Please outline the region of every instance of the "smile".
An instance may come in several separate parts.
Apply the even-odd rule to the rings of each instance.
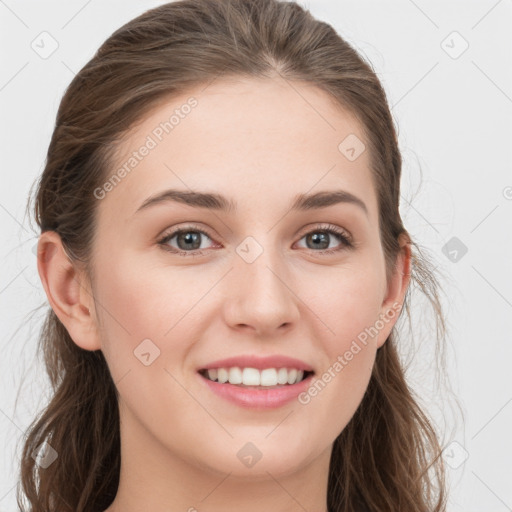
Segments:
[[[260,371],[253,368],[232,367],[206,370],[202,370],[198,372],[202,382],[208,387],[210,391],[221,398],[241,407],[256,409],[265,409],[282,407],[297,398],[299,394],[305,391],[311,383],[314,372],[304,371],[291,368],[268,368]]]

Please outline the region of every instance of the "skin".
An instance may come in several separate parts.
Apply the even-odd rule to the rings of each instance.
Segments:
[[[261,411],[242,408],[212,394],[195,370],[216,359],[244,354],[295,356],[312,365],[318,378],[348,349],[359,334],[404,300],[410,276],[410,249],[404,240],[391,280],[387,282],[378,225],[377,198],[370,171],[369,150],[350,162],[338,149],[338,144],[350,133],[364,141],[364,132],[356,119],[314,86],[272,78],[216,81],[164,102],[124,137],[111,170],[116,171],[156,127],[193,95],[199,103],[117,186],[98,202],[98,229],[93,250],[94,282],[67,258],[58,235],[50,231],[40,235],[38,269],[49,302],[77,345],[86,350],[103,350],[120,397],[122,467],[118,495],[107,511],[191,511],[225,512],[227,503],[230,510],[295,512],[301,507],[309,511],[326,511],[328,469],[333,442],[354,415],[368,385],[377,349],[384,343],[399,315],[393,316],[306,406],[295,400],[283,407]],[[225,213],[168,201],[134,214],[145,199],[168,188],[215,192],[237,201],[239,211]],[[188,258],[169,252],[156,242],[173,227],[186,227],[188,222],[208,232],[208,236],[200,235],[202,255]],[[297,194],[340,189],[348,191],[365,202],[368,213],[353,203],[341,203],[316,210],[292,212],[289,207]],[[342,250],[324,255],[305,235],[318,232],[326,222],[350,233],[355,247],[348,250],[334,234],[326,236],[328,247]],[[148,337],[160,349],[160,355],[147,367],[134,356],[134,349]],[[264,250],[252,264],[241,258],[235,249],[250,235]],[[262,453],[262,458],[250,468],[241,463],[236,453],[249,441]],[[167,245],[184,251],[175,236]]]

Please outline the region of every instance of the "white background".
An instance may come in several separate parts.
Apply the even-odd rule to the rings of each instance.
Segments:
[[[512,260],[512,0],[452,1],[401,0],[357,1],[312,0],[303,3],[315,16],[329,23],[371,62],[386,90],[398,128],[404,163],[402,214],[410,234],[431,253],[446,278],[443,284],[447,297],[445,304],[450,323],[448,373],[466,418],[452,421],[452,412],[431,388],[434,373],[412,374],[434,416],[446,423],[444,444],[450,444],[445,454],[451,486],[449,512],[500,512],[512,509],[512,388],[511,376]],[[17,482],[16,447],[23,438],[23,432],[38,411],[47,390],[43,369],[35,357],[36,342],[44,307],[32,315],[33,309],[45,303],[46,297],[39,280],[33,248],[37,237],[24,213],[30,185],[42,171],[59,101],[70,80],[115,29],[142,12],[164,2],[79,0],[57,1],[0,0],[1,65],[0,70],[1,153],[0,220],[1,235],[0,312],[2,335],[0,342],[0,512],[16,510],[14,488]],[[48,59],[42,59],[30,46],[42,31],[48,31],[60,46]],[[454,236],[467,247],[467,253],[452,262],[441,250]],[[23,387],[16,410],[15,401],[23,380]],[[470,47],[458,57],[465,40]],[[421,349],[431,350],[428,340]]]

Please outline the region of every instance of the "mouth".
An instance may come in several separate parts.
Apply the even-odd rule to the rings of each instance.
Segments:
[[[231,357],[207,363],[197,369],[198,375],[208,392],[239,407],[261,410],[278,408],[292,402],[311,385],[315,373],[314,368],[303,360],[285,355],[277,354],[264,356],[252,354],[244,354]]]
[[[261,411],[279,408],[291,403],[307,390],[313,379],[314,371],[304,370],[299,370],[295,368],[265,368],[261,370],[250,367],[218,367],[220,368],[201,369],[197,373],[209,392],[225,401],[242,408]]]
[[[259,369],[248,367],[243,368],[239,367],[220,367],[211,369],[202,369],[197,372],[206,380],[220,384],[227,384],[242,388],[249,388],[257,390],[263,390],[276,389],[294,386],[310,378],[314,373],[314,371],[302,370],[284,367]]]

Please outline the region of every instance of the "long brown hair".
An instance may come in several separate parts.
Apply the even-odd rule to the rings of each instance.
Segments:
[[[41,231],[53,230],[59,234],[70,258],[93,276],[90,259],[96,225],[97,201],[93,192],[109,178],[114,149],[125,133],[163,100],[223,76],[276,77],[310,83],[329,94],[338,104],[353,113],[363,126],[370,153],[372,175],[378,196],[380,233],[389,277],[399,251],[399,236],[408,236],[412,250],[411,284],[405,297],[404,312],[411,323],[410,298],[413,287],[423,293],[433,310],[437,328],[429,340],[439,348],[443,343],[446,331],[441,307],[439,286],[433,265],[406,231],[399,212],[401,160],[395,127],[383,88],[371,66],[328,24],[314,19],[308,10],[293,2],[273,0],[180,0],[151,9],[114,32],[71,82],[60,103],[44,169],[35,194],[34,217]],[[85,351],[75,344],[51,307],[43,324],[39,342],[52,388],[51,400],[30,426],[23,448],[17,498],[21,511],[95,512],[106,509],[114,499],[119,482],[120,460],[120,440],[117,390],[101,351]],[[378,352],[367,392],[352,419],[334,442],[328,480],[328,512],[352,512],[362,505],[372,511],[436,512],[445,511],[446,493],[439,435],[405,379],[405,369],[398,352],[397,326]],[[58,453],[58,462],[43,469],[31,455],[45,441]]]

